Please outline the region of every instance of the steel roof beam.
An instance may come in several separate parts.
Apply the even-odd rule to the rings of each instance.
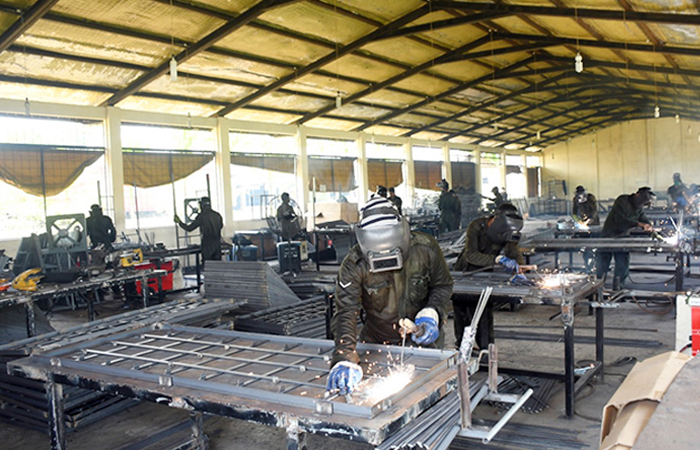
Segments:
[[[548,7],[510,4],[455,1],[436,0],[431,2],[433,8],[467,11],[478,11],[494,13],[519,14],[558,17],[620,21],[688,25],[700,25],[700,15],[694,14],[686,14],[664,13],[632,11],[576,8]]]
[[[430,12],[430,8],[425,6],[409,13],[385,26],[381,27],[374,31],[351,43],[341,47],[316,61],[295,71],[289,75],[285,76],[254,93],[217,112],[216,115],[220,116],[224,116],[238,108],[242,107],[267,94],[274,91],[304,75],[312,72],[345,55],[350,53],[375,40],[379,37],[417,19]]]
[[[494,19],[510,15],[512,13],[500,13],[489,13],[475,14],[438,21],[423,24],[399,29],[380,37],[379,39],[402,37],[423,32],[429,32],[445,28],[471,24]]]
[[[288,2],[287,0],[263,0],[233,19],[229,21],[202,39],[189,46],[174,57],[178,64],[183,63],[201,52],[206,50],[217,42],[244,26],[271,8],[275,7]],[[115,104],[144,87],[159,77],[167,73],[170,67],[170,60],[168,59],[127,86],[121,89],[99,106],[110,106]]]
[[[0,35],[0,54],[11,45],[25,32],[47,13],[60,0],[37,0],[26,12],[22,12],[17,20]]]
[[[639,51],[663,54],[670,54],[692,56],[700,56],[700,49],[694,48],[664,46],[660,47],[652,45],[596,40],[544,36],[540,35],[532,35],[497,31],[493,34],[503,39],[523,40],[536,42],[547,43],[554,45],[565,45],[611,49],[617,49],[631,51]]]
[[[437,121],[411,131],[410,133],[406,133],[407,136],[411,136],[417,133],[428,130],[432,127],[440,125],[468,114],[472,114],[486,108],[521,95],[529,93],[538,92],[541,83],[542,87],[561,80],[568,75],[564,73],[546,80],[547,81],[533,85],[532,85],[520,90],[511,92],[502,96],[499,96],[493,99],[482,102],[475,106],[469,108],[447,117],[440,119]]]
[[[454,87],[434,96],[429,96],[424,100],[413,104],[403,109],[367,122],[363,125],[353,131],[361,131],[371,126],[377,125],[400,115],[405,114],[419,108],[462,91],[478,85],[493,78],[494,75],[498,75],[513,71],[521,67],[533,62],[533,56],[525,59],[498,70],[492,73],[467,82],[461,83]]]

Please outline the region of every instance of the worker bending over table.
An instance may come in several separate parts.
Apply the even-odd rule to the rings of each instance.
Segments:
[[[643,209],[651,205],[656,195],[647,187],[642,187],[632,195],[624,194],[617,197],[606,219],[601,233],[601,237],[623,237],[629,234],[632,229],[636,227],[642,228],[646,232],[652,232],[650,221],[646,216]],[[629,274],[630,253],[626,251],[618,251],[614,252],[598,250],[596,258],[596,275],[598,279],[604,278],[610,267],[611,259],[615,258],[614,279],[613,284],[614,288],[622,289]]]
[[[362,379],[362,371],[356,345],[358,339],[357,320],[362,308],[366,313],[365,323],[358,337],[362,342],[397,345],[403,343],[399,320],[407,318],[413,321],[420,331],[411,334],[412,341],[418,345],[442,347],[444,343],[444,327],[447,317],[445,309],[452,295],[453,281],[440,247],[434,238],[421,232],[412,232],[407,221],[390,201],[378,196],[369,201],[360,212],[360,221],[355,228],[358,244],[353,247],[342,263],[339,271],[335,289],[335,300],[336,310],[331,323],[335,346],[327,386],[329,391],[337,391],[341,394],[350,393]]]
[[[458,259],[454,269],[468,272],[493,269],[496,265],[500,265],[515,275],[514,281],[528,282],[526,278],[520,274],[520,265],[524,264],[524,259],[521,251],[517,244],[523,224],[523,218],[519,214],[517,208],[511,204],[502,204],[491,216],[479,218],[472,221],[468,227],[465,247]],[[461,342],[464,328],[470,324],[476,308],[478,298],[473,301],[453,301],[454,315],[454,326],[457,348]],[[493,313],[493,304],[489,301],[477,327],[476,343],[480,349],[488,349],[488,344],[494,342]]]

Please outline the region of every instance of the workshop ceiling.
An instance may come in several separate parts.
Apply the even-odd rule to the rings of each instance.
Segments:
[[[527,0],[484,2],[432,0],[0,0],[0,98],[122,108],[288,124],[514,148],[544,147],[594,129],[632,119],[671,115],[700,121],[700,2],[696,0]],[[580,52],[584,69],[578,74],[573,61]],[[170,76],[171,59],[177,60],[177,80]]]

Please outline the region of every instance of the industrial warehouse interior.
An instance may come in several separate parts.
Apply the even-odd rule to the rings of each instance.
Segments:
[[[694,449],[698,447],[700,353],[700,107],[700,2],[693,0],[0,0],[0,337],[0,448],[70,450],[311,450],[584,449],[623,450]]]

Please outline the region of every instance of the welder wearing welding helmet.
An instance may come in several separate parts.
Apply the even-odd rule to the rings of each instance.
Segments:
[[[361,210],[359,223],[354,226],[358,244],[354,246],[344,260],[339,271],[335,291],[336,310],[331,323],[335,346],[327,388],[344,394],[352,391],[362,378],[362,370],[359,365],[360,358],[356,351],[358,336],[357,320],[362,308],[366,314],[366,320],[359,337],[362,342],[376,343],[401,344],[399,320],[405,318],[411,319],[424,332],[409,335],[416,345],[442,347],[444,340],[444,332],[442,328],[447,318],[445,310],[451,297],[453,282],[441,250],[435,239],[427,234],[410,231],[409,224],[390,201],[381,197],[375,197]]]
[[[600,221],[596,197],[592,194],[588,193],[584,187],[580,185],[576,189],[574,198],[572,204],[572,218],[578,223],[584,225],[599,225]]]
[[[500,206],[492,216],[475,219],[468,225],[465,247],[459,257],[454,269],[469,272],[477,270],[490,270],[497,266],[502,266],[505,270],[518,276],[520,271],[520,265],[524,264],[524,259],[518,244],[523,223],[523,219],[518,212],[516,207],[507,203]],[[470,324],[476,308],[478,297],[472,299],[465,299],[453,300],[455,334],[457,347],[461,343],[464,328]],[[489,302],[478,326],[476,340],[477,345],[482,349],[486,349],[489,343],[494,341],[493,326],[493,304]],[[525,277],[521,275],[517,277],[527,281]]]
[[[624,237],[634,228],[640,228],[648,233],[653,231],[650,221],[644,213],[644,208],[651,206],[655,198],[654,192],[648,187],[642,187],[635,193],[630,195],[624,194],[617,197],[606,219],[601,233],[601,237]],[[615,260],[614,276],[618,281],[620,288],[624,288],[625,281],[629,274],[630,252],[613,252],[597,250],[596,259],[596,274],[598,278],[602,279],[609,269],[613,256]]]

